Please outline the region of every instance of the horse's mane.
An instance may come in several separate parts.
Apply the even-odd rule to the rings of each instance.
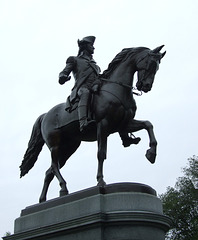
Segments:
[[[120,63],[125,61],[128,57],[132,57],[138,53],[139,53],[145,50],[149,50],[148,48],[142,47],[138,47],[136,48],[124,48],[121,52],[117,54],[113,60],[109,63],[108,67],[101,75],[101,77],[105,78],[109,78],[111,74],[117,67]]]

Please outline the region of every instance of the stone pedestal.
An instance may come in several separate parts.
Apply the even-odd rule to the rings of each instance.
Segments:
[[[39,204],[34,205],[26,208],[21,212],[21,216],[15,220],[15,230],[13,236],[4,237],[4,240],[64,240],[151,240],[164,240],[166,231],[169,229],[171,220],[163,214],[161,201],[156,196],[156,192],[150,187],[144,184],[132,183],[118,183],[105,186],[105,188],[95,187],[71,194]]]

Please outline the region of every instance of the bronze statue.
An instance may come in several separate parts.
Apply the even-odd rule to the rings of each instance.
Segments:
[[[46,143],[51,153],[52,162],[51,167],[47,170],[41,195],[39,201],[41,202],[46,201],[47,190],[52,179],[56,176],[59,182],[61,188],[60,195],[68,194],[66,183],[60,172],[60,168],[64,166],[67,160],[77,149],[80,145],[81,141],[98,141],[98,167],[97,178],[98,186],[103,186],[106,184],[103,176],[103,163],[106,158],[107,146],[107,139],[110,134],[117,132],[122,136],[131,133],[144,129],[147,130],[149,137],[149,148],[146,153],[146,157],[151,163],[155,163],[157,143],[154,134],[152,124],[148,121],[140,121],[134,119],[136,111],[136,104],[134,99],[132,90],[133,86],[133,77],[136,70],[138,74],[138,79],[136,85],[137,89],[146,93],[151,90],[154,80],[155,75],[158,69],[161,60],[164,56],[166,52],[160,53],[163,45],[152,50],[144,47],[123,49],[113,60],[109,65],[108,69],[100,76],[101,85],[99,90],[92,97],[90,101],[90,109],[87,115],[90,115],[90,119],[94,119],[95,123],[90,126],[85,132],[81,132],[79,126],[79,120],[77,107],[71,112],[65,111],[65,102],[54,107],[48,112],[40,116],[35,123],[33,129],[31,137],[24,158],[20,167],[21,173],[21,177],[25,175],[33,167],[44,144]],[[68,72],[65,79],[64,75],[61,83],[68,79]],[[98,75],[94,73],[97,80]],[[60,79],[63,77],[60,74]]]

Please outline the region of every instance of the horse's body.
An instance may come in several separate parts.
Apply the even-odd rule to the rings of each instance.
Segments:
[[[92,116],[96,122],[96,126],[84,133],[80,133],[77,109],[70,113],[66,112],[64,103],[58,105],[53,108],[47,113],[40,116],[35,123],[30,141],[21,166],[21,176],[24,176],[33,166],[45,142],[51,152],[52,162],[51,167],[47,170],[43,188],[40,198],[40,202],[45,201],[48,188],[54,176],[58,178],[61,188],[60,195],[68,193],[65,180],[60,173],[59,169],[64,166],[66,161],[77,149],[80,145],[81,141],[98,141],[98,167],[97,180],[99,186],[104,186],[103,173],[103,162],[106,158],[107,144],[107,139],[109,135],[115,132],[124,133],[130,133],[145,129],[147,130],[150,140],[150,147],[147,151],[146,156],[150,162],[154,163],[156,154],[156,149],[157,143],[153,131],[152,124],[148,121],[139,121],[134,119],[136,110],[136,106],[131,89],[133,84],[133,75],[137,70],[138,76],[137,89],[146,92],[151,90],[154,79],[160,60],[165,55],[159,52],[163,46],[151,50],[147,48],[137,48],[125,49],[119,54],[116,57],[109,66],[109,69],[102,74],[103,83],[99,92],[93,96],[92,105]]]

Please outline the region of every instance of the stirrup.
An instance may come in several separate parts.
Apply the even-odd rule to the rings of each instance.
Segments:
[[[128,147],[132,144],[138,144],[141,139],[142,138],[137,137],[137,139],[131,132],[130,137],[125,138],[123,142],[123,146],[126,147]]]

